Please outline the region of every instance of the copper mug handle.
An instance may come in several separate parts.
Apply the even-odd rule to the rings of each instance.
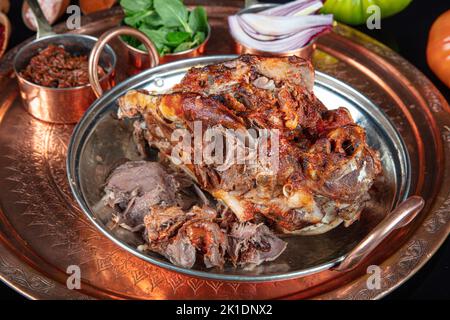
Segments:
[[[383,220],[352,250],[349,253],[338,266],[332,269],[341,272],[346,272],[355,268],[370,254],[372,253],[385,238],[395,230],[408,225],[417,215],[423,208],[425,203],[422,197],[418,196],[411,196],[399,205]]]
[[[147,50],[149,55],[150,65],[151,69],[159,64],[159,55],[156,48],[152,42],[145,34],[138,30],[133,28],[124,26],[120,26],[113,29],[101,35],[91,52],[89,58],[88,71],[90,84],[95,94],[98,98],[103,94],[103,90],[100,84],[97,68],[99,61],[101,53],[105,45],[113,38],[120,35],[127,35],[135,37],[143,43]]]

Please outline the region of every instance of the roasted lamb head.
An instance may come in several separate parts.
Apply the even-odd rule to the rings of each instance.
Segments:
[[[180,84],[176,85],[171,92],[159,95],[143,91],[132,90],[119,99],[119,118],[134,118],[138,129],[135,135],[159,150],[161,155],[170,159],[181,168],[203,188],[232,210],[240,222],[253,221],[263,217],[284,232],[300,234],[315,234],[327,231],[345,220],[347,226],[357,219],[368,197],[368,191],[380,171],[379,156],[367,146],[364,129],[356,125],[346,109],[327,110],[312,92],[314,75],[311,65],[298,57],[261,57],[245,55],[237,59],[214,65],[190,69]],[[195,140],[196,134],[205,137],[211,127],[224,140],[231,137],[232,144],[223,144],[224,154],[239,154],[248,161],[227,161],[220,163],[203,159],[196,162],[196,152],[199,142]],[[180,148],[180,128],[187,135],[195,138],[187,143],[188,148]],[[254,145],[260,146],[262,141],[265,147],[255,153]],[[263,133],[268,131],[273,134],[269,139]]]

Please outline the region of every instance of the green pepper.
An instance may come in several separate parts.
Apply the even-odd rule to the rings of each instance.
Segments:
[[[412,0],[326,0],[321,10],[322,13],[333,13],[335,20],[352,25],[357,25],[364,24],[373,13],[372,11],[367,12],[367,8],[373,5],[377,5],[380,9],[382,19],[396,14],[406,8],[410,4]]]

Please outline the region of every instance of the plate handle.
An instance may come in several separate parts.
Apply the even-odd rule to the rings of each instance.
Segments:
[[[143,43],[147,50],[149,55],[150,64],[150,68],[156,67],[159,63],[159,56],[157,50],[150,39],[143,33],[139,30],[124,26],[120,26],[110,30],[101,35],[91,52],[89,58],[89,65],[88,70],[90,83],[94,92],[98,98],[103,94],[103,90],[100,84],[99,80],[97,67],[98,65],[101,53],[105,45],[112,39],[117,36],[122,35],[127,35],[132,36],[136,38]]]
[[[393,231],[409,224],[418,214],[423,208],[425,203],[422,197],[418,196],[411,196],[399,205],[384,219],[353,249],[350,252],[338,266],[333,268],[333,270],[344,272],[351,270],[358,266],[368,255],[372,253],[385,238]]]

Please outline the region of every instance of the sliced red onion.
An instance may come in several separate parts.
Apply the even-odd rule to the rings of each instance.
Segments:
[[[322,2],[318,2],[306,7],[301,7],[295,10],[288,14],[288,16],[303,16],[317,13],[320,8],[322,8],[323,4]]]
[[[286,38],[293,35],[293,33],[280,36],[266,35],[261,34],[256,31],[241,18],[241,16],[236,16],[239,24],[245,33],[251,37],[257,40],[264,41],[271,41]]]
[[[243,14],[239,16],[251,29],[247,31],[254,30],[257,34],[271,36],[281,36],[296,33],[306,29],[322,26],[331,26],[333,22],[333,15],[320,15],[298,16],[269,16],[257,14]],[[242,28],[246,31],[248,29]]]
[[[253,38],[257,40],[264,41],[271,41],[276,39],[276,37],[274,36],[261,35],[253,29],[243,20],[242,20],[240,16],[236,16],[239,25],[246,34]]]
[[[230,16],[228,19],[231,33],[235,40],[248,47],[262,51],[271,52],[286,52],[301,48],[308,44],[313,39],[320,34],[331,29],[331,25],[313,27],[301,31],[286,38],[270,41],[262,41],[255,39],[250,36],[242,29],[236,16]]]
[[[307,15],[316,11],[322,7],[322,2],[318,0],[298,0],[293,2],[267,10],[257,14],[243,14],[239,16],[230,16],[229,21],[230,31],[235,40],[247,47],[262,51],[271,52],[286,52],[295,50],[303,47],[309,43],[320,34],[331,29],[333,19],[333,15]]]
[[[320,27],[316,27],[309,29],[305,30],[303,36],[305,40],[304,44],[302,47],[308,45],[309,43],[321,35],[332,30],[332,26],[322,26]],[[301,47],[299,47],[295,44],[293,44],[290,50],[295,50],[301,48]]]
[[[284,16],[303,15],[307,15],[315,12],[321,8],[324,4],[319,0],[298,0],[292,2],[262,11],[260,14],[274,16]]]

